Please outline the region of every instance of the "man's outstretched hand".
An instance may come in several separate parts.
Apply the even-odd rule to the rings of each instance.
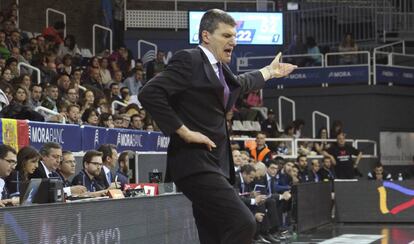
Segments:
[[[280,63],[280,61],[282,54],[283,53],[279,52],[271,63],[271,64],[265,67],[260,70],[263,75],[264,79],[267,80],[273,78],[279,78],[284,77],[290,74],[293,70],[297,68],[297,67],[298,66],[287,63]]]

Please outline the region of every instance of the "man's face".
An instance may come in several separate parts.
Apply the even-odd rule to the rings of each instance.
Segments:
[[[72,121],[76,122],[79,121],[80,117],[80,111],[78,107],[71,107],[71,108],[68,112],[68,118]]]
[[[312,171],[317,172],[318,172],[320,168],[319,161],[317,159],[313,159],[315,160],[312,160]]]
[[[256,173],[257,172],[254,171],[250,172],[250,174],[246,174],[244,171],[242,174],[243,180],[245,184],[249,184],[255,179]]]
[[[266,137],[264,134],[259,134],[256,136],[256,140],[257,146],[263,147],[265,145],[265,141]]]
[[[114,120],[114,127],[117,128],[123,128],[123,119],[118,119]]]
[[[157,54],[157,61],[159,62],[163,62],[163,61],[165,54],[164,52],[159,51]]]
[[[119,85],[115,84],[111,86],[111,92],[113,95],[118,96],[120,93]]]
[[[65,154],[63,157],[62,163],[59,166],[59,170],[65,175],[73,175],[75,174],[76,162],[74,157],[73,154]]]
[[[268,168],[267,167],[267,172],[270,176],[275,177],[278,171],[278,166],[274,164],[270,164]]]
[[[110,164],[111,162],[111,167],[114,168],[115,168],[116,165],[118,161],[118,153],[116,149],[112,149],[111,161]]]
[[[13,153],[9,151],[3,159],[0,159],[0,177],[4,178],[5,177],[9,176],[16,164],[16,160],[17,160],[16,154]]]
[[[0,43],[1,43],[5,42],[6,38],[6,34],[4,32],[0,32]]]
[[[86,162],[85,169],[88,173],[95,177],[97,177],[100,175],[101,169],[103,165],[102,160],[102,158],[98,156],[95,156],[91,158],[90,162]]]
[[[307,158],[305,157],[300,157],[298,161],[299,166],[303,169],[307,167]]]
[[[48,89],[48,95],[51,99],[56,100],[58,99],[59,91],[58,93],[58,88],[54,87],[52,87]]]
[[[233,49],[236,45],[236,30],[235,26],[227,25],[229,24],[219,23],[216,29],[211,33],[205,30],[202,32],[203,43],[213,54],[217,60],[217,61],[226,63],[230,63]]]
[[[61,85],[63,89],[67,90],[69,88],[71,80],[70,82],[70,80],[69,76],[65,75],[64,75],[60,77],[59,82]]]
[[[137,70],[135,74],[135,79],[138,81],[142,81],[143,79],[143,74],[141,70]]]
[[[292,177],[297,177],[298,175],[298,169],[296,167],[292,167],[291,174]]]
[[[233,150],[232,153],[234,164],[236,166],[241,166],[242,164],[242,159],[241,154],[239,150]]]
[[[122,73],[121,71],[117,71],[116,73],[115,71],[114,77],[114,81],[118,83],[122,82]]]
[[[325,158],[323,161],[323,163],[324,167],[329,169],[331,166],[331,160],[329,158]]]
[[[342,133],[338,135],[337,138],[337,142],[339,146],[343,147],[345,144],[345,135]]]
[[[10,37],[10,39],[14,42],[19,42],[20,40],[20,34],[17,32],[13,32]]]
[[[383,175],[383,171],[384,171],[382,166],[378,167],[376,167],[375,170],[374,170],[377,177],[378,179],[379,175],[381,180]]]
[[[134,118],[133,116],[132,123],[133,128],[137,129],[141,129],[143,125],[142,119],[138,116],[135,116]]]
[[[16,47],[12,48],[11,52],[11,56],[12,56],[17,59],[19,59],[20,53],[20,49]]]
[[[48,169],[50,171],[56,171],[56,170],[59,166],[60,162],[62,159],[62,151],[61,149],[53,148],[49,150],[51,151],[50,152],[49,155],[45,156],[42,157],[42,160],[45,165]]]
[[[94,68],[90,70],[92,71],[91,72],[90,75],[93,80],[94,78],[94,80],[99,82],[101,79],[100,72],[99,74],[99,69]]]
[[[68,100],[72,103],[76,103],[78,100],[78,94],[74,88],[72,88],[68,90]]]
[[[122,128],[128,128],[130,124],[131,120],[130,117],[126,116],[123,116]]]
[[[288,174],[292,171],[293,165],[293,163],[292,162],[288,162],[284,165],[284,169],[285,173],[289,173]]]

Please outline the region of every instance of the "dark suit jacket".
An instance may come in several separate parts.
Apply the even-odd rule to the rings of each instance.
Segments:
[[[43,166],[41,162],[39,161],[38,169],[37,167],[36,170],[32,173],[34,174],[29,175],[30,180],[32,178],[40,178],[45,179],[43,178],[48,178],[45,171]]]
[[[99,185],[104,187],[104,189],[110,188],[109,187],[110,185],[107,180],[104,169],[103,168],[102,166],[101,170],[100,175],[95,179],[96,181]],[[111,176],[111,183],[114,182],[115,176],[113,172],[111,171],[110,170]]]
[[[168,152],[166,182],[170,179],[176,181],[191,175],[208,172],[221,174],[229,179],[234,184],[234,165],[231,154],[228,132],[225,117],[225,113],[231,109],[239,95],[264,86],[264,80],[262,75],[259,71],[251,72],[236,76],[231,72],[227,65],[223,65],[223,72],[227,83],[231,91],[227,105],[223,106],[223,87],[207,57],[200,48],[179,51],[173,56],[165,70],[144,85],[139,95],[139,100],[147,111],[151,114],[163,132],[171,137]],[[207,136],[218,146],[210,152],[205,145],[185,142],[174,132],[184,124],[191,130],[199,132]]]
[[[237,173],[235,177],[235,182],[233,186],[234,187],[236,192],[242,195],[240,195],[241,200],[246,204],[244,205],[248,206],[251,210],[254,206],[251,205],[251,199],[250,194],[242,194],[244,193],[248,193],[252,191],[251,186],[251,184],[245,184],[244,188],[244,192],[242,192],[241,179],[241,173]]]

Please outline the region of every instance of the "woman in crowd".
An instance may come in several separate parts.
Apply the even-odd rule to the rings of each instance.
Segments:
[[[112,115],[109,113],[101,113],[99,117],[99,126],[102,127],[110,128],[114,128],[114,123]]]
[[[16,196],[20,194],[21,183],[23,183],[29,180],[30,175],[34,173],[34,172],[38,167],[38,163],[40,159],[40,155],[37,150],[30,146],[27,146],[20,149],[17,155],[17,164],[15,169],[7,179],[6,177],[6,186],[11,196]]]
[[[339,52],[349,52],[358,51],[358,47],[351,33],[347,33],[344,38],[342,42],[339,46],[338,48]],[[357,64],[357,58],[358,56],[354,54],[346,54],[341,56],[339,61],[341,65]]]
[[[81,118],[84,124],[87,125],[98,126],[99,124],[98,116],[98,112],[93,108],[87,108],[83,113]]]
[[[109,66],[109,62],[108,58],[104,57],[100,59],[100,74],[102,78],[102,82],[106,87],[112,81],[112,77],[110,72],[108,68]]]
[[[30,95],[28,90],[24,87],[20,85],[19,85],[14,89],[13,98],[13,102],[18,103],[22,105],[29,105]]]
[[[72,56],[69,54],[67,54],[63,56],[62,60],[62,64],[60,65],[59,66],[59,73],[68,75],[70,77],[72,73],[73,69],[72,60]]]
[[[319,142],[315,142],[314,145],[314,152],[315,150],[318,154],[322,155],[322,152],[326,150],[330,147],[330,143],[326,141],[323,141]],[[328,137],[328,133],[327,128],[323,127],[319,130],[318,139],[329,139]]]
[[[2,77],[1,77],[3,81],[10,82],[12,79],[13,78],[11,69],[9,68],[4,68],[2,73]]]
[[[64,41],[64,43],[60,44],[58,54],[58,56],[62,57],[67,54],[71,55],[72,56],[81,55],[81,53],[76,43],[76,40],[74,36],[72,35],[67,35]]]
[[[82,94],[81,99],[81,103],[80,101],[81,107],[81,111],[85,111],[85,110],[90,108],[94,106],[95,97],[93,92],[91,90],[87,90]]]

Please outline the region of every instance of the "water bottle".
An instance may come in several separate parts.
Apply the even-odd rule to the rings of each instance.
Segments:
[[[398,176],[398,181],[403,181],[403,178],[402,173],[399,173]]]

